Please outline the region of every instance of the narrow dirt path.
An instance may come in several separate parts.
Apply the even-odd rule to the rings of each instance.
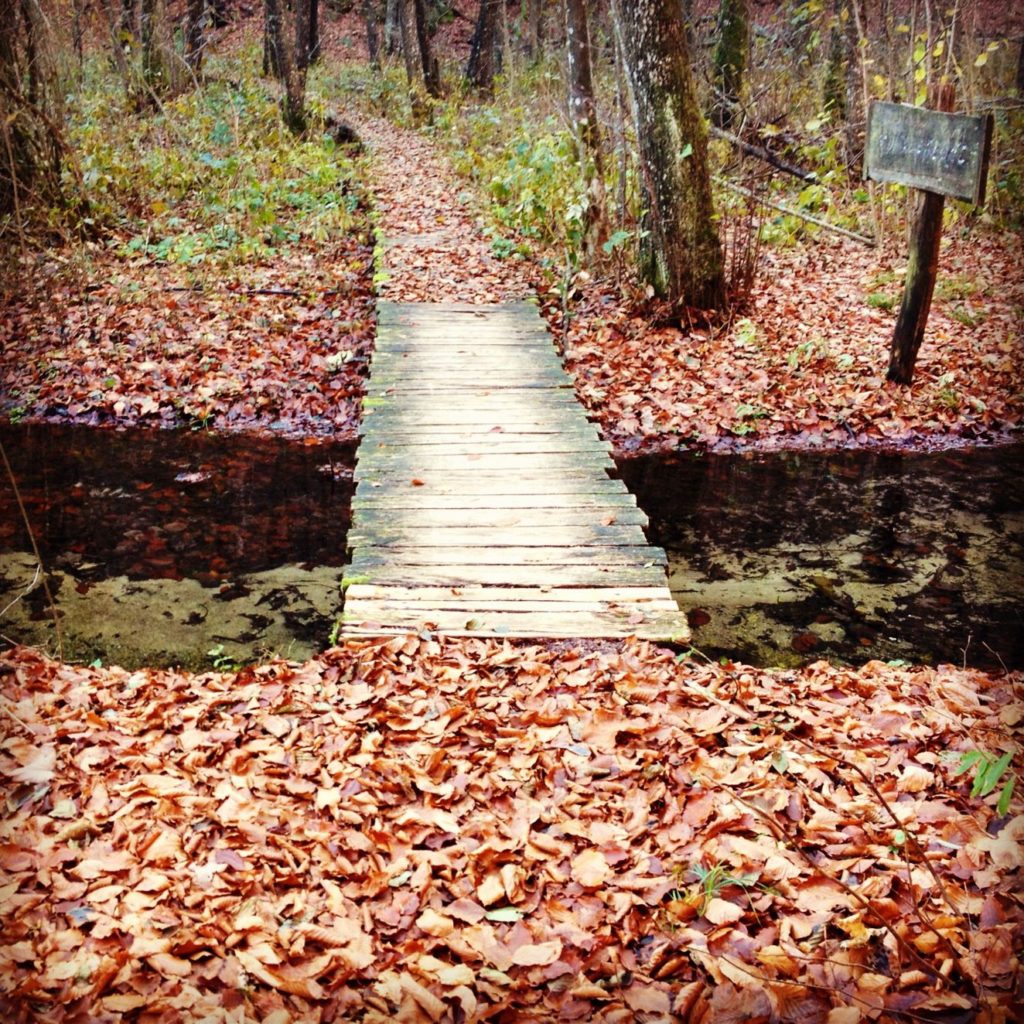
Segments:
[[[497,258],[467,195],[459,190],[453,171],[429,140],[418,133],[382,120],[359,115],[351,121],[373,157],[375,168],[371,183],[387,245],[381,269],[388,275],[380,288],[380,298],[392,301],[458,301],[479,304],[521,300],[532,293],[521,260]]]

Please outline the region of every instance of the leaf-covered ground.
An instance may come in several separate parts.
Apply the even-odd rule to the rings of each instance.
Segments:
[[[189,424],[226,429],[271,429],[283,435],[354,439],[374,328],[369,244],[350,237],[280,261],[249,266],[194,288],[180,282],[188,276],[138,260],[127,263],[115,257],[101,258],[90,282],[36,279],[23,299],[9,306],[0,322],[0,382],[4,411],[13,418],[94,424],[181,426]]]
[[[966,238],[946,237],[941,258],[936,296],[911,388],[885,381],[890,341],[901,294],[906,255],[892,246],[878,252],[848,241],[817,238],[795,248],[767,250],[747,315],[736,317],[727,327],[687,329],[652,324],[651,311],[636,308],[607,286],[588,285],[564,339],[567,361],[576,378],[578,392],[620,450],[690,446],[723,450],[754,447],[934,446],[999,438],[1020,430],[1024,420],[1024,391],[1019,370],[1024,353],[1024,243],[1018,235],[989,235],[980,230]]]
[[[1024,809],[1019,799],[1000,817],[995,796],[971,798],[971,773],[955,774],[964,752],[1014,750],[1024,719],[1024,679],[945,668],[896,670],[875,662],[856,672],[820,663],[798,673],[697,665],[637,642],[586,650],[401,637],[351,644],[303,665],[280,662],[230,675],[73,668],[18,648],[0,661],[5,723],[0,768],[7,789],[2,836],[0,1002],[12,1021],[432,1021],[493,1020],[668,1021],[1006,1021],[1024,998],[1021,964]]]

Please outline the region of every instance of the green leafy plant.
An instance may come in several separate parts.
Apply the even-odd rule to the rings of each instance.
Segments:
[[[1001,817],[1007,815],[1017,780],[1016,774],[1011,772],[1007,777],[1014,754],[1012,750],[997,757],[992,754],[975,749],[961,754],[954,775],[962,775],[973,770],[974,774],[971,792],[971,798],[983,798],[991,794],[1002,784],[997,803],[997,811]]]
[[[216,671],[227,672],[236,672],[243,666],[234,658],[225,652],[225,644],[219,643],[208,651],[207,655],[211,660],[213,667]]]
[[[746,892],[750,889],[758,886],[758,874],[732,875],[722,862],[716,862],[709,867],[699,863],[688,868],[682,867],[676,869],[676,875],[680,881],[685,881],[688,877],[694,879],[694,884],[685,888],[672,890],[669,895],[671,899],[684,900],[692,904],[697,904],[696,911],[699,917],[705,913],[711,901],[729,888],[737,887]]]

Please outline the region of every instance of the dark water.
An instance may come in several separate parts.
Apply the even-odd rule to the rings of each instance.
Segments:
[[[694,646],[705,654],[762,664],[801,664],[821,657],[857,664],[873,658],[1024,668],[1024,444],[914,457],[863,453],[651,457],[621,463],[620,474],[651,518],[651,539],[669,550],[671,587],[692,622]],[[198,433],[33,426],[0,428],[0,437],[14,468],[62,615],[66,659],[201,668],[271,656],[307,657],[325,646],[342,607],[339,581],[345,554],[352,488],[353,447]],[[33,581],[35,565],[10,484],[0,475],[0,636],[55,651],[54,627],[42,587],[21,596]]]
[[[696,647],[712,657],[727,656],[763,664],[799,663],[822,657],[859,664],[872,658],[954,662],[989,667],[1024,667],[1024,445],[910,456],[859,452],[698,457],[683,455],[631,460],[620,465],[620,474],[651,518],[651,540],[668,548],[672,591],[689,614]]]
[[[0,427],[0,436],[11,463],[60,607],[72,656],[117,660],[125,664],[210,664],[208,650],[223,645],[222,658],[274,653],[304,655],[325,646],[341,600],[335,581],[344,562],[352,489],[353,446],[303,443],[199,432],[124,432],[72,427]],[[31,582],[31,550],[9,480],[0,475],[0,609]],[[13,640],[53,647],[52,624],[42,588],[37,588],[0,618],[0,633]],[[185,635],[188,649],[175,649]]]

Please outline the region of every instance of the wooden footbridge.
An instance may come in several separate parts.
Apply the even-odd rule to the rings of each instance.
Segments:
[[[530,304],[477,305],[381,303],[358,456],[343,625],[344,635],[379,635],[426,629],[450,635],[530,638],[635,636],[660,640],[685,640],[688,626],[667,589],[665,553],[649,545],[643,531],[646,519],[622,483],[608,474],[614,468],[608,448],[580,406],[537,309]]]

